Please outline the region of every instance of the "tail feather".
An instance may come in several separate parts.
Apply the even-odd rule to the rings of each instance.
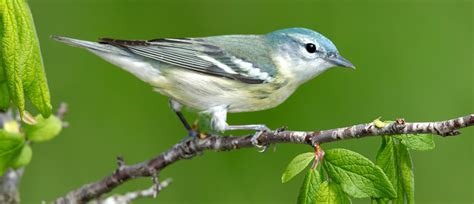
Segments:
[[[84,48],[97,55],[107,61],[131,73],[140,79],[155,86],[159,86],[163,82],[163,78],[158,68],[158,63],[152,63],[137,56],[132,53],[127,51],[127,49],[120,46],[116,46],[112,44],[108,44],[105,42],[94,42],[86,41],[75,39],[59,36],[51,36],[52,39],[59,41],[72,46]]]
[[[128,55],[129,55],[129,53],[120,48],[117,47],[112,45],[95,42],[81,40],[60,36],[51,36],[51,38],[55,40],[72,46],[89,49],[89,50],[93,51],[106,52],[115,54]]]

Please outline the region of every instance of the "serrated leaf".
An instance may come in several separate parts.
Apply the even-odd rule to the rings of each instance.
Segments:
[[[39,42],[30,9],[26,2],[27,1],[18,1],[19,9],[19,13],[18,15],[22,17],[23,26],[19,26],[24,30],[20,34],[20,38],[22,57],[23,67],[22,73],[24,90],[26,97],[28,97],[31,102],[45,118],[49,117],[51,115],[52,109],[49,90],[44,69],[43,60],[42,60]]]
[[[0,130],[0,176],[2,176],[5,172],[12,164],[21,152],[24,145],[25,145],[25,141],[21,135],[7,132],[4,130]]]
[[[0,41],[2,41],[4,37],[4,17],[4,13],[3,13],[5,9],[4,7],[6,6],[5,4],[5,0],[0,0]],[[3,60],[0,60],[0,84],[3,83],[5,83],[7,79],[6,77],[5,70],[5,66]],[[3,54],[3,49],[0,48],[0,56],[4,55]]]
[[[410,153],[405,145],[401,144],[400,144],[398,149],[399,151],[399,161],[401,182],[403,189],[405,193],[405,199],[406,203],[411,204],[415,203],[414,198],[414,179],[413,168],[412,159]]]
[[[396,157],[397,151],[395,148],[395,145],[393,139],[387,136],[383,136],[382,139],[382,144],[376,157],[376,163],[385,173],[391,182],[394,186],[395,188],[395,185],[398,180],[397,161]]]
[[[288,165],[281,178],[282,183],[285,183],[292,179],[295,176],[301,172],[305,167],[309,165],[311,161],[315,158],[315,154],[312,152],[307,152],[309,153],[304,153],[296,156]]]
[[[314,204],[316,201],[316,193],[318,190],[321,183],[321,177],[318,170],[316,169],[310,168],[307,173],[305,177],[299,193],[297,203],[300,204]]]
[[[46,119],[41,115],[37,115],[35,118],[37,122],[36,124],[32,125],[25,124],[24,128],[23,128],[27,139],[33,142],[42,142],[53,139],[55,137],[59,134],[62,128],[62,123],[60,119],[53,115]]]
[[[2,18],[3,28],[2,33],[2,37],[0,40],[0,47],[2,55],[0,57],[4,71],[5,77],[7,81],[7,85],[9,90],[9,94],[11,98],[19,110],[21,116],[23,116],[25,109],[25,103],[24,98],[23,85],[21,76],[20,59],[20,45],[18,31],[18,25],[17,20],[15,14],[15,2],[10,0],[3,0],[3,1],[0,7],[1,11],[0,12]]]
[[[376,162],[384,171],[393,185],[397,192],[397,198],[393,199],[391,203],[397,204],[414,203],[414,183],[413,178],[412,162],[410,154],[406,146],[401,143],[399,139],[391,137],[385,136],[382,139],[382,144],[378,154]],[[380,203],[388,203],[388,199],[376,199]]]
[[[34,123],[28,118],[24,118],[28,115],[25,109],[25,95],[44,117],[49,117],[52,110],[49,91],[47,84],[38,41],[30,10],[25,0],[1,0],[0,9],[1,28],[0,33],[0,70],[0,104],[0,108],[4,109],[8,107],[11,100],[16,105],[20,113],[21,118],[28,123]],[[6,93],[2,87],[2,82],[7,84],[8,89]]]
[[[400,193],[398,186],[399,186],[399,178],[398,165],[397,156],[398,152],[394,143],[393,138],[386,136],[382,136],[382,144],[376,157],[376,164],[384,171],[391,183],[397,193],[397,199],[399,195],[403,195],[403,191]],[[372,200],[376,203],[381,204],[388,203],[390,199],[384,198],[373,198]]]
[[[401,139],[403,144],[407,146],[409,149],[421,151],[427,150],[431,150],[435,148],[435,145],[434,140],[432,135],[428,134],[421,134],[415,135],[410,134],[406,135],[398,135],[394,137]]]
[[[17,158],[16,158],[12,164],[12,167],[16,169],[27,165],[29,164],[32,158],[32,150],[30,145],[24,145],[21,152]]]
[[[316,194],[316,203],[321,204],[350,204],[351,202],[348,196],[346,195],[338,184],[333,182],[324,181],[320,186],[318,191]]]
[[[326,152],[323,165],[330,177],[335,181],[340,184],[345,193],[352,197],[359,198],[364,198],[371,197],[380,198],[384,197],[388,198],[392,198],[396,197],[396,193],[392,185],[387,177],[380,167],[377,166],[367,158],[355,152],[344,149],[331,149]]]

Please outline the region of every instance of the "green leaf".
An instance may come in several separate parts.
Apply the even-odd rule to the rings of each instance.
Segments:
[[[394,143],[394,139],[387,136],[382,136],[382,144],[376,157],[376,164],[384,171],[398,195],[403,195],[403,190],[401,193],[398,191],[399,179],[398,165],[397,156],[398,152]],[[385,198],[376,198],[372,199],[375,203],[381,204],[388,203],[389,199]]]
[[[33,142],[42,142],[53,139],[55,137],[59,134],[62,128],[62,123],[60,119],[53,115],[46,119],[41,115],[37,115],[35,118],[37,122],[37,123],[33,125],[25,124],[24,129],[25,134],[28,140],[32,141]]]
[[[323,165],[330,177],[335,181],[340,184],[343,190],[349,195],[356,198],[364,198],[368,197],[383,198],[392,198],[396,197],[396,192],[389,180],[381,168],[377,166],[367,158],[355,152],[344,149],[331,149],[326,152]]]
[[[23,116],[25,109],[25,103],[24,98],[23,85],[21,76],[20,59],[20,44],[18,30],[18,25],[15,13],[16,6],[15,1],[9,0],[2,0],[2,3],[0,5],[0,12],[2,20],[3,26],[2,35],[0,41],[0,45],[1,53],[0,58],[4,72],[11,99],[13,100],[19,110],[21,116]]]
[[[312,160],[314,159],[315,155],[313,152],[307,152],[309,153],[304,153],[296,156],[288,165],[286,169],[281,178],[282,183],[285,183],[292,179],[295,176],[301,172],[305,167],[309,165]]]
[[[406,203],[410,204],[414,203],[414,179],[413,168],[412,159],[410,153],[405,145],[401,144],[400,144],[398,149],[399,151],[399,160],[401,183],[404,191],[405,193],[405,197]]]
[[[4,130],[0,130],[0,176],[2,176],[5,172],[12,164],[21,152],[25,143],[25,141],[23,137],[19,134],[11,133],[7,132]]]
[[[31,102],[45,118],[49,117],[51,115],[52,109],[49,90],[47,83],[43,62],[40,49],[39,41],[37,37],[32,15],[28,5],[27,5],[26,1],[18,0],[18,14],[21,18],[22,23],[20,35],[21,51],[21,62],[23,63],[22,76],[25,95],[28,97]]]
[[[3,130],[10,133],[19,134],[20,132],[20,125],[16,120],[10,119],[8,119],[3,121]]]
[[[348,196],[346,195],[338,184],[333,182],[324,181],[320,186],[318,191],[316,194],[316,203],[321,204],[350,204],[351,202]]]
[[[0,108],[4,108],[10,105],[9,101],[12,100],[17,107],[23,120],[28,123],[35,123],[25,109],[25,95],[44,117],[49,117],[52,110],[49,91],[47,84],[38,41],[31,13],[25,0],[0,0],[0,33],[0,96],[3,96],[0,100]],[[1,83],[6,83],[8,89],[7,93],[3,88]]]
[[[321,183],[321,177],[318,170],[316,169],[310,168],[307,173],[305,177],[299,193],[297,203],[300,204],[314,204],[316,201],[316,193],[318,190]]]
[[[15,160],[12,165],[12,167],[16,169],[27,165],[29,164],[32,158],[32,150],[30,145],[24,145],[21,152],[17,158]]]
[[[376,162],[384,171],[393,185],[398,194],[397,198],[392,200],[392,203],[414,203],[414,188],[412,162],[410,154],[407,147],[401,143],[399,139],[391,137],[385,136],[382,139],[382,144],[378,154]],[[388,203],[388,199],[375,199],[380,203]]]
[[[385,173],[391,182],[394,186],[394,188],[398,180],[397,161],[396,157],[397,151],[395,148],[393,138],[391,138],[387,136],[383,136],[382,139],[382,144],[376,157],[376,163]]]
[[[410,134],[406,135],[398,135],[394,137],[401,139],[403,144],[407,146],[409,149],[421,151],[427,150],[431,150],[435,148],[435,145],[434,140],[432,135],[428,134],[421,134],[415,135]]]

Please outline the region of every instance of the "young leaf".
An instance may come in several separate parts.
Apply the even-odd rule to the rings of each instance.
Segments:
[[[396,192],[384,172],[367,158],[355,152],[344,149],[331,149],[326,152],[323,165],[330,177],[340,184],[343,190],[349,195],[356,198],[363,198],[370,197],[381,198],[383,197],[388,198],[392,198],[396,197]]]
[[[304,153],[296,156],[288,165],[286,169],[281,178],[282,183],[285,183],[292,179],[295,176],[301,172],[305,167],[309,165],[312,160],[314,159],[315,155],[313,152],[307,152],[309,153]]]
[[[3,123],[3,130],[5,130],[5,131],[10,133],[19,134],[20,132],[20,127],[19,123],[15,120],[4,120]]]
[[[24,98],[23,85],[21,76],[20,61],[20,47],[18,31],[18,27],[17,20],[15,14],[16,5],[14,1],[10,0],[1,0],[0,7],[0,12],[2,20],[3,25],[2,26],[3,30],[0,31],[2,33],[0,41],[0,48],[1,50],[0,61],[2,61],[2,66],[4,70],[5,77],[7,81],[7,85],[9,90],[9,94],[11,98],[16,105],[19,110],[21,116],[23,116],[25,109],[25,103]]]
[[[426,150],[431,150],[435,148],[435,145],[434,140],[432,135],[428,134],[423,134],[413,135],[410,134],[406,135],[400,135],[395,137],[401,139],[403,144],[407,146],[409,149],[421,151]]]
[[[384,171],[393,185],[398,194],[397,198],[392,200],[392,203],[398,203],[402,204],[406,202],[409,203],[414,203],[414,188],[412,164],[412,160],[407,147],[400,142],[399,139],[386,136],[382,138],[382,145],[378,153],[376,162]],[[373,199],[380,203],[388,203],[388,199]]]
[[[385,122],[383,122],[379,119],[381,118],[378,118],[374,120],[373,123],[377,128],[382,128],[386,126],[387,125],[389,124]]]
[[[49,90],[47,85],[38,41],[30,10],[25,0],[0,0],[0,33],[0,70],[0,96],[2,96],[0,100],[0,108],[4,109],[10,105],[10,99],[16,105],[24,122],[31,124],[35,122],[25,110],[25,95],[29,98],[32,103],[45,118],[50,116],[52,108],[50,102]],[[8,87],[8,91],[5,91],[3,83]]]
[[[38,39],[36,33],[36,31],[31,13],[26,1],[20,0],[18,2],[18,11],[17,15],[21,18],[22,26],[20,26],[21,31],[19,40],[20,40],[22,56],[21,61],[23,63],[22,70],[23,85],[25,94],[31,102],[45,118],[49,117],[51,115],[52,109],[49,90],[47,83],[45,72]]]
[[[318,170],[316,169],[310,168],[307,173],[305,177],[299,193],[297,203],[300,204],[314,204],[316,200],[316,193],[318,190],[321,183],[321,177]]]
[[[16,169],[27,165],[29,164],[32,158],[32,150],[30,146],[31,145],[24,145],[21,152],[17,158],[14,161],[12,165],[12,167]]]
[[[410,204],[414,203],[414,179],[413,168],[412,159],[410,153],[405,145],[401,144],[400,144],[398,149],[399,151],[399,163],[401,182],[403,189],[405,193],[405,198],[407,203]]]
[[[318,192],[316,194],[316,203],[321,204],[350,204],[351,202],[349,198],[342,190],[340,186],[337,183],[325,181],[320,185]]]
[[[399,184],[399,180],[398,163],[397,158],[398,152],[394,143],[394,139],[388,136],[382,136],[382,144],[376,157],[376,164],[384,171],[391,183],[397,193],[398,197],[401,195],[403,198],[403,190],[401,194],[398,188]],[[372,201],[376,203],[381,204],[388,203],[390,199],[382,198],[373,198]]]
[[[385,173],[391,182],[394,186],[394,188],[398,180],[397,161],[396,157],[397,153],[393,139],[387,136],[383,136],[382,139],[382,144],[376,157],[376,163]]]
[[[12,133],[10,133],[4,130],[0,130],[0,177],[4,174],[8,167],[10,167],[14,161],[18,156],[21,152],[23,147],[25,144],[25,142],[22,136],[18,134]]]
[[[60,132],[62,128],[62,123],[59,118],[53,115],[46,119],[41,115],[37,115],[34,119],[38,122],[37,123],[33,125],[25,124],[24,129],[23,127],[27,139],[33,142],[43,142],[51,139],[57,136]]]

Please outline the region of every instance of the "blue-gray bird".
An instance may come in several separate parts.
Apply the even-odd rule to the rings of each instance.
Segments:
[[[103,38],[96,42],[85,41],[63,37],[53,36],[55,40],[86,49],[129,72],[145,82],[149,83],[155,90],[170,98],[170,106],[190,133],[194,132],[181,113],[181,107],[186,106],[211,116],[210,126],[216,131],[237,130],[253,130],[257,131],[252,139],[253,144],[258,146],[258,138],[261,133],[270,130],[264,125],[230,125],[226,123],[226,116],[228,112],[242,112],[257,111],[272,108],[282,103],[302,84],[328,69],[335,66],[355,68],[353,64],[341,56],[335,46],[330,40],[319,33],[305,28],[289,28],[275,31],[264,35],[229,35],[195,38],[168,38],[149,40],[120,40]]]

